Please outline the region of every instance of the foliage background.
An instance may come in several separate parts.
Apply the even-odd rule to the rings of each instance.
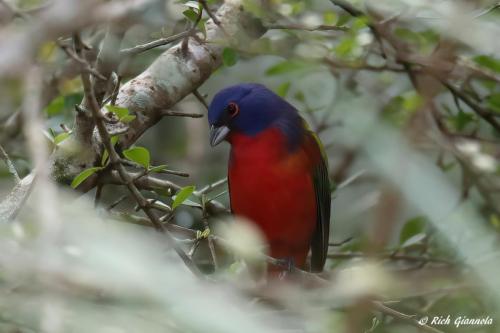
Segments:
[[[212,42],[219,46],[221,65],[200,87],[193,83],[192,90],[208,102],[222,87],[241,82],[262,82],[296,106],[320,136],[327,152],[333,184],[331,251],[325,272],[319,276],[296,271],[297,283],[257,284],[246,268],[249,262],[262,261],[259,238],[252,230],[226,222],[229,203],[223,182],[229,146],[209,147],[205,106],[192,93],[168,107],[170,111],[188,113],[189,117],[165,116],[134,144],[148,150],[151,165],[187,173],[189,178],[162,172],[146,175],[173,182],[155,190],[137,185],[152,210],[171,224],[192,230],[169,228],[181,248],[203,273],[203,279],[192,274],[180,260],[163,234],[155,232],[138,199],[112,176],[113,165],[93,175],[74,191],[69,185],[80,172],[102,164],[102,145],[86,146],[98,156],[90,164],[73,162],[73,169],[62,177],[55,166],[76,137],[77,124],[75,107],[85,95],[81,72],[88,76],[88,67],[119,75],[122,83],[130,81],[176,43],[185,43],[186,38],[122,59],[115,52],[187,31],[202,35],[222,1],[209,1],[198,22],[197,15],[204,2],[150,1],[68,1],[0,1],[0,93],[1,145],[9,157],[0,166],[1,212],[17,212],[0,225],[0,328],[6,332],[283,332],[497,332],[499,316],[498,231],[500,227],[500,143],[500,67],[498,29],[500,10],[494,1],[427,1],[423,0],[345,1],[243,1],[242,5],[268,30],[252,43],[229,37]],[[454,325],[455,318],[491,318],[491,325]],[[451,316],[450,324],[421,326],[416,319]],[[83,54],[73,47],[78,35],[89,47]],[[29,195],[14,196],[16,205],[6,205],[20,187],[30,189]],[[125,164],[128,173],[143,172],[141,166]],[[7,165],[10,160],[22,181],[18,182]],[[111,70],[96,63],[96,58],[109,61]],[[141,113],[128,109],[131,116],[139,122]],[[272,196],[272,189],[262,189],[262,195]],[[218,184],[213,190],[203,190],[205,185]],[[102,191],[94,208],[95,191]],[[98,50],[114,50],[108,57]],[[110,210],[109,205],[127,196]],[[84,57],[83,66],[73,58]],[[118,144],[117,153],[128,152]],[[141,164],[146,158],[130,158]]]

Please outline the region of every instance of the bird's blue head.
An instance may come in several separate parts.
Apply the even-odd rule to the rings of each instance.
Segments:
[[[208,114],[208,119],[210,127],[210,142],[213,147],[225,139],[230,132],[242,133],[246,135],[253,136],[270,127],[284,115],[296,115],[297,113],[294,107],[276,94],[264,86],[259,84],[248,83],[230,86],[222,90],[215,95],[209,107]]]

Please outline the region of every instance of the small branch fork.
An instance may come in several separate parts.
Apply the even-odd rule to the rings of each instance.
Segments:
[[[111,165],[119,174],[121,178],[141,209],[151,221],[156,230],[163,233],[168,243],[175,251],[192,273],[199,277],[203,277],[201,273],[193,262],[170,234],[164,227],[162,223],[151,208],[146,198],[143,196],[134,183],[134,180],[125,169],[121,162],[121,159],[115,149],[105,125],[104,119],[94,93],[94,89],[88,73],[84,72],[81,75],[85,96],[87,103],[90,107],[93,118],[104,147],[108,151]],[[75,50],[83,48],[79,36],[74,38],[75,44]]]

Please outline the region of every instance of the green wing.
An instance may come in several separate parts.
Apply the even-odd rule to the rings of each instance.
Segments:
[[[317,162],[313,170],[313,180],[316,198],[317,208],[317,214],[316,229],[313,235],[311,246],[311,271],[318,272],[322,271],[327,258],[329,239],[330,220],[331,198],[330,184],[328,172],[328,161],[323,149],[322,150],[322,145],[315,133],[309,132],[313,142],[314,157]]]

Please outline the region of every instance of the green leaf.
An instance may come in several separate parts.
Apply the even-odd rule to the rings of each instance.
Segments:
[[[303,102],[305,101],[305,96],[303,92],[301,91],[297,91],[294,96],[298,101]]]
[[[500,113],[500,94],[493,94],[487,97],[489,98],[486,99],[489,106],[495,111]]]
[[[291,85],[291,83],[289,82],[284,82],[277,87],[276,92],[280,97],[285,97],[287,94]]]
[[[54,137],[51,132],[45,130],[44,129],[43,134],[49,141],[53,143],[54,141]]]
[[[155,166],[150,168],[148,171],[151,172],[158,172],[163,170],[167,168],[167,165],[158,165],[160,166]]]
[[[335,46],[334,51],[336,55],[342,58],[345,58],[350,56],[354,56],[359,48],[359,46],[355,37],[346,37],[341,40],[340,43]]]
[[[101,159],[101,164],[103,167],[106,163],[109,157],[109,151],[108,153],[107,149],[104,149],[103,155]],[[118,135],[113,135],[110,140],[113,146],[115,146],[118,141],[119,137]]]
[[[121,117],[119,120],[123,123],[129,123],[135,119],[137,117],[134,115],[128,115]]]
[[[423,103],[423,101],[420,95],[415,91],[410,91],[403,94],[403,100],[402,105],[405,110],[411,112],[416,111]]]
[[[116,106],[112,105],[106,105],[107,110],[110,112],[114,113],[120,119],[128,115],[129,115],[129,110],[126,108]]]
[[[414,44],[419,44],[420,40],[419,34],[409,29],[403,28],[396,28],[394,32],[397,37],[401,39]]]
[[[236,51],[234,49],[230,48],[225,48],[223,49],[222,58],[224,66],[229,67],[235,65],[238,59],[238,55]]]
[[[323,20],[324,24],[329,25],[335,25],[338,20],[338,17],[336,12],[334,11],[325,11],[323,14]]]
[[[336,25],[339,26],[343,26],[351,20],[352,16],[347,14],[343,14],[341,15],[340,15],[337,21]]]
[[[198,1],[188,1],[184,3],[185,6],[196,9],[199,9],[200,5]]]
[[[366,28],[369,21],[368,17],[364,16],[360,17],[358,17],[354,18],[354,20],[352,24],[352,29],[356,31]]]
[[[400,244],[403,244],[415,235],[423,233],[425,229],[426,224],[426,220],[423,216],[420,216],[413,218],[406,222],[400,233]]]
[[[44,109],[44,112],[50,117],[54,116],[60,113],[64,108],[65,103],[64,102],[64,96],[58,96],[50,102],[48,106]]]
[[[475,120],[475,118],[472,114],[463,112],[462,110],[459,110],[457,114],[450,117],[448,119],[456,130],[460,131],[464,130],[466,126],[470,123]]]
[[[192,8],[186,9],[188,10],[183,11],[183,15],[191,21],[194,22],[196,22],[198,18],[198,13],[194,10]]]
[[[487,68],[495,72],[500,73],[500,60],[490,56],[482,55],[480,55],[473,58],[474,62],[483,67]]]
[[[200,20],[200,21],[197,26],[199,30],[200,30],[204,37],[205,39],[207,35],[206,29],[205,20]]]
[[[402,248],[406,248],[415,245],[423,243],[421,242],[428,236],[424,233],[419,233],[417,234],[412,236],[402,243],[400,247]]]
[[[281,62],[268,68],[265,74],[269,76],[284,74],[296,71],[301,71],[309,69],[310,69],[314,66],[312,64],[300,61],[294,60],[288,60]]]
[[[71,135],[71,132],[63,132],[54,137],[54,141],[53,141],[55,145],[57,145],[66,139]]]
[[[78,187],[79,185],[89,177],[98,171],[102,169],[102,167],[93,167],[83,171],[74,178],[71,184],[71,187],[74,188]]]
[[[199,203],[193,201],[189,199],[186,199],[183,203],[183,205],[196,208],[202,208],[202,205]]]
[[[150,154],[148,150],[146,148],[142,147],[133,147],[123,151],[123,155],[128,159],[141,165],[145,168],[148,169],[150,165]]]
[[[186,186],[179,190],[177,194],[174,196],[174,200],[172,204],[172,209],[174,209],[180,205],[194,192],[195,188],[194,186]]]

